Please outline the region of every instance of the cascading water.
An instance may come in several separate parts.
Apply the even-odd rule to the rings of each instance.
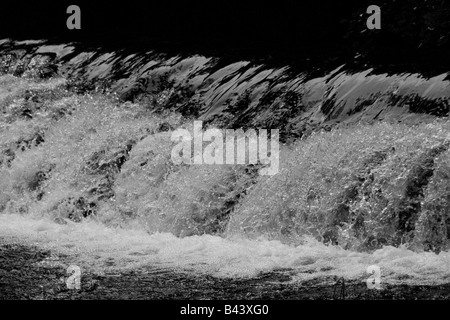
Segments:
[[[157,265],[186,268],[222,276],[249,276],[264,271],[290,269],[299,280],[330,275],[364,278],[367,266],[377,264],[383,269],[384,281],[396,282],[429,283],[446,282],[449,276],[449,225],[450,127],[447,121],[450,92],[446,74],[426,78],[419,74],[382,74],[373,70],[347,71],[344,65],[316,77],[306,70],[300,75],[288,67],[271,67],[246,61],[224,62],[218,58],[199,56],[172,56],[154,53],[108,52],[102,49],[90,50],[76,44],[52,45],[42,42],[17,42],[3,39],[0,43],[0,105],[2,112],[0,123],[0,187],[1,231],[4,236],[12,236],[64,250],[74,250],[89,268],[103,268],[102,261],[114,256],[118,267]],[[280,129],[279,171],[270,177],[258,174],[261,165],[189,165],[173,163],[171,133],[179,127],[192,131],[193,120],[201,120],[207,128],[234,129]]]

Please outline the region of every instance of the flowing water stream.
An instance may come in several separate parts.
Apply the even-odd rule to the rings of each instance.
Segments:
[[[103,48],[88,48],[75,43],[53,44],[42,41],[23,41],[1,40],[0,45],[0,202],[0,235],[74,254],[82,266],[101,272],[109,268],[134,268],[149,266],[180,269],[226,277],[247,277],[270,271],[289,272],[294,281],[333,276],[365,280],[368,266],[378,265],[385,283],[447,283],[450,276],[449,240],[450,236],[450,126],[447,120],[450,92],[446,73],[426,77],[418,73],[385,73],[373,68],[350,69],[345,65],[298,71],[291,67],[191,54],[173,54],[154,52],[109,51]],[[275,175],[260,175],[262,164],[175,164],[170,156],[175,144],[170,134],[179,127],[191,132],[195,120],[202,121],[205,128],[234,129],[279,129],[279,164]]]

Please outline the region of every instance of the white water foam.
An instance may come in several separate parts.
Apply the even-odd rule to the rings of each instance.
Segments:
[[[57,224],[49,220],[35,219],[29,216],[9,215],[0,215],[0,232],[2,238],[22,242],[69,255],[73,262],[83,268],[98,273],[146,267],[153,268],[167,268],[227,278],[252,277],[264,272],[284,270],[293,276],[293,281],[301,281],[317,278],[326,279],[333,276],[364,280],[369,277],[366,271],[369,265],[378,265],[381,270],[381,282],[392,284],[440,284],[450,282],[450,252],[444,252],[437,254],[426,252],[417,253],[404,248],[385,247],[372,253],[351,252],[335,246],[327,246],[313,239],[306,239],[303,244],[296,246],[285,245],[278,241],[254,240],[206,235],[178,238],[169,233],[158,233],[151,235],[143,231],[108,227],[94,221],[87,221],[80,223]]]

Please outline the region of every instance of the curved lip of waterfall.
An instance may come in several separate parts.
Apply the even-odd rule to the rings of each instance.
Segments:
[[[201,119],[206,120],[221,112],[225,101],[234,99],[234,95],[259,86],[271,86],[276,82],[284,83],[288,87],[295,91],[300,78],[304,84],[314,83],[316,94],[306,93],[304,104],[313,104],[322,94],[325,102],[335,100],[335,107],[329,110],[321,106],[322,111],[327,110],[324,119],[313,119],[312,125],[322,125],[324,121],[331,124],[352,122],[360,114],[352,111],[357,98],[375,96],[388,97],[403,92],[407,94],[417,94],[423,99],[435,99],[446,95],[445,86],[447,76],[445,73],[435,74],[431,79],[417,73],[404,73],[390,74],[385,72],[378,66],[369,67],[362,65],[358,68],[349,67],[348,61],[330,67],[330,72],[322,72],[321,77],[313,76],[317,71],[304,69],[301,71],[286,65],[274,67],[269,65],[242,60],[230,60],[219,58],[209,58],[193,54],[172,56],[166,53],[162,57],[154,51],[141,54],[135,51],[114,52],[105,48],[93,47],[85,47],[80,43],[56,43],[42,40],[16,42],[12,40],[1,45],[13,50],[22,48],[36,54],[56,54],[57,59],[61,62],[65,73],[77,70],[78,65],[91,66],[87,72],[88,79],[94,79],[99,76],[105,79],[120,80],[120,86],[116,90],[127,90],[134,85],[133,78],[157,75],[166,69],[170,72],[180,75],[180,79],[172,78],[181,84],[185,83],[195,87],[197,83],[189,82],[188,78],[206,74],[209,80],[214,72],[223,72],[213,83],[217,89],[209,94],[209,98],[201,100],[203,107],[200,114]],[[382,117],[378,113],[375,118],[399,117],[400,120],[412,119],[401,114],[410,114],[409,108],[390,108],[390,110],[380,110]],[[258,79],[260,72],[264,72],[274,70],[263,78]],[[243,114],[252,113],[250,104],[247,110],[243,110]],[[184,70],[182,61],[188,61],[188,69]],[[181,63],[181,73],[176,68]],[[149,61],[155,61],[147,68]],[[273,80],[271,74],[277,74]],[[233,84],[233,76],[237,78]],[[189,61],[193,59],[198,62]]]

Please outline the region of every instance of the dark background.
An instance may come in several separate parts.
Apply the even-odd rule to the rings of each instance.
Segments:
[[[260,1],[224,1],[220,0],[202,1],[124,1],[119,4],[102,1],[62,1],[16,2],[8,3],[2,12],[6,20],[2,21],[1,34],[28,37],[56,37],[72,40],[119,41],[154,40],[174,42],[223,45],[223,41],[234,46],[247,46],[254,43],[269,45],[276,43],[297,46],[301,44],[315,44],[325,41],[339,42],[343,32],[339,22],[353,11],[351,1],[344,5],[334,1],[309,0],[276,2],[265,4]],[[68,30],[66,26],[66,8],[71,4],[80,5],[82,16],[82,30]]]
[[[351,60],[357,55],[362,59],[380,64],[406,64],[430,67],[441,65],[449,65],[450,1],[440,0],[407,0],[339,1],[319,0],[273,1],[224,1],[220,0],[200,1],[124,1],[117,3],[102,1],[22,1],[1,4],[0,36],[27,39],[49,39],[57,41],[78,41],[105,46],[154,48],[158,46],[167,50],[186,50],[219,55],[225,52],[236,52],[256,57],[271,57],[293,61],[301,57],[323,58],[344,57]],[[371,3],[381,7],[381,30],[366,30],[367,8]],[[70,30],[66,29],[67,7],[72,4],[80,5],[81,11],[81,30]]]

